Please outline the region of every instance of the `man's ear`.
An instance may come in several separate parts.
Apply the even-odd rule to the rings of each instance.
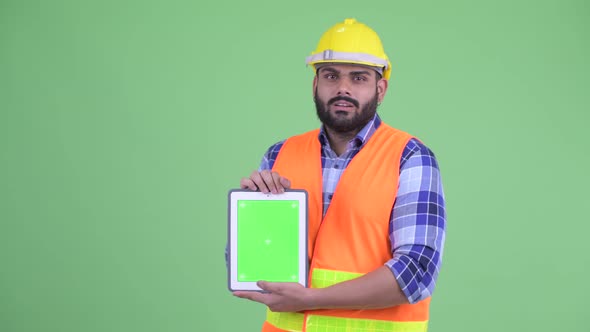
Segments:
[[[315,75],[313,80],[312,89],[312,95],[315,95],[315,93],[317,86],[317,75]]]
[[[387,80],[382,78],[377,83],[377,87],[378,101],[380,104],[383,100],[388,88],[388,82]]]

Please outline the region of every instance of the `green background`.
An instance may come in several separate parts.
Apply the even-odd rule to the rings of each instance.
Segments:
[[[254,282],[261,280],[279,282],[299,282],[299,257],[307,257],[305,250],[300,256],[299,235],[300,231],[299,222],[299,202],[295,200],[261,201],[250,200],[237,200],[237,232],[235,240],[237,244],[237,281]],[[301,277],[306,277],[304,272]]]
[[[257,331],[266,311],[261,305],[233,297],[228,291],[224,258],[227,217],[227,191],[256,168],[265,149],[277,140],[318,127],[311,92],[312,71],[303,64],[325,29],[351,15],[377,30],[393,63],[391,86],[379,112],[387,123],[418,136],[437,153],[448,203],[448,233],[443,266],[431,307],[430,331],[588,331],[590,255],[588,204],[590,180],[588,117],[590,102],[590,5],[586,0],[538,1],[290,1],[63,1],[0,0],[0,331]]]

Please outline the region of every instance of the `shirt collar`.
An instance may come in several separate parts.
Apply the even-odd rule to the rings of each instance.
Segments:
[[[374,117],[363,127],[351,141],[354,141],[354,145],[358,147],[364,146],[364,145],[372,136],[380,125],[382,121],[377,113],[375,113]],[[329,142],[325,131],[324,125],[322,125],[320,129],[319,138],[318,136],[320,142],[323,147]]]

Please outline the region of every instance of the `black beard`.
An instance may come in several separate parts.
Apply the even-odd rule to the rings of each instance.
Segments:
[[[358,114],[354,114],[352,118],[348,119],[341,119],[331,115],[326,109],[326,105],[331,105],[337,101],[342,100],[352,103],[358,108],[359,104],[357,100],[344,96],[338,96],[331,99],[326,103],[321,100],[317,95],[317,88],[314,98],[317,116],[323,124],[323,125],[338,133],[349,133],[355,131],[360,131],[374,116],[376,112],[378,104],[378,94],[376,92],[374,97],[362,106],[361,112]]]

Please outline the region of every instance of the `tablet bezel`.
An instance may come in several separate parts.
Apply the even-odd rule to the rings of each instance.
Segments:
[[[308,287],[308,252],[307,247],[308,225],[308,210],[307,191],[299,189],[287,189],[283,194],[265,194],[258,191],[245,190],[241,189],[231,189],[228,194],[228,287],[230,291],[263,291],[256,284],[256,282],[239,282],[237,276],[237,222],[237,200],[299,200],[299,279],[296,281],[305,287]]]

